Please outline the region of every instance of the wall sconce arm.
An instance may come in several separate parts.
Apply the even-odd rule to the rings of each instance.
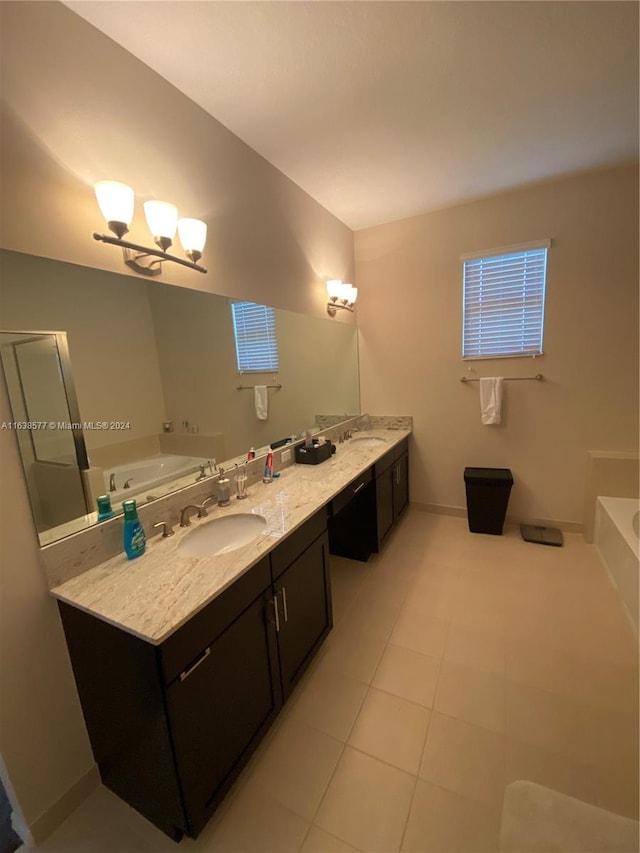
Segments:
[[[170,261],[203,273],[207,273],[207,269],[200,265],[169,254],[159,249],[155,249],[126,241],[119,238],[93,232],[93,239],[112,245],[120,246],[123,250],[124,260],[127,265],[139,273],[151,276],[161,274],[161,261]],[[155,258],[146,264],[140,262],[147,258]]]

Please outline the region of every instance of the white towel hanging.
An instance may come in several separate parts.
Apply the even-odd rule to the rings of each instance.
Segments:
[[[483,425],[499,425],[501,422],[501,409],[503,389],[503,377],[486,377],[480,379],[479,383],[480,387],[480,395],[481,417]]]
[[[254,398],[256,413],[258,419],[264,421],[268,419],[268,391],[266,385],[256,385],[254,388]]]

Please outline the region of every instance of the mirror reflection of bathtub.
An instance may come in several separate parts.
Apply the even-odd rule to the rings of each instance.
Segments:
[[[203,458],[162,454],[157,456],[118,466],[103,471],[103,488],[101,492],[110,496],[113,510],[119,513],[121,501],[142,496],[145,501],[155,499],[167,493],[161,487],[166,484],[172,483],[171,491],[179,487],[174,481],[180,481],[184,486],[194,482],[201,466],[205,466],[207,473],[210,460]],[[110,487],[112,476],[116,487],[112,492]],[[130,482],[128,488],[123,485]]]

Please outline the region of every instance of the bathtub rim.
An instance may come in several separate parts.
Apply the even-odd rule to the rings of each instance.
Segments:
[[[636,535],[633,525],[634,516],[640,509],[640,499],[606,496],[597,496],[597,507],[599,511],[605,512],[612,521],[625,541],[631,549],[636,559],[640,559],[640,541]]]

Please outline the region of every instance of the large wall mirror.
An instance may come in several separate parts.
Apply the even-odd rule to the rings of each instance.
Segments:
[[[211,459],[222,465],[245,458],[250,448],[266,450],[271,443],[317,428],[318,415],[349,416],[359,413],[357,333],[353,325],[275,309],[279,363],[278,372],[238,374],[231,305],[228,297],[3,250],[0,290],[1,359],[15,421],[57,424],[55,429],[20,430],[16,433],[41,544],[46,544],[96,522],[95,501],[98,494],[110,494],[115,512],[128,496],[143,504],[190,484]],[[257,418],[253,386],[268,385],[268,419]],[[89,463],[86,471],[75,432],[57,427],[78,418]],[[81,472],[83,496],[67,484],[78,481],[73,466]]]

